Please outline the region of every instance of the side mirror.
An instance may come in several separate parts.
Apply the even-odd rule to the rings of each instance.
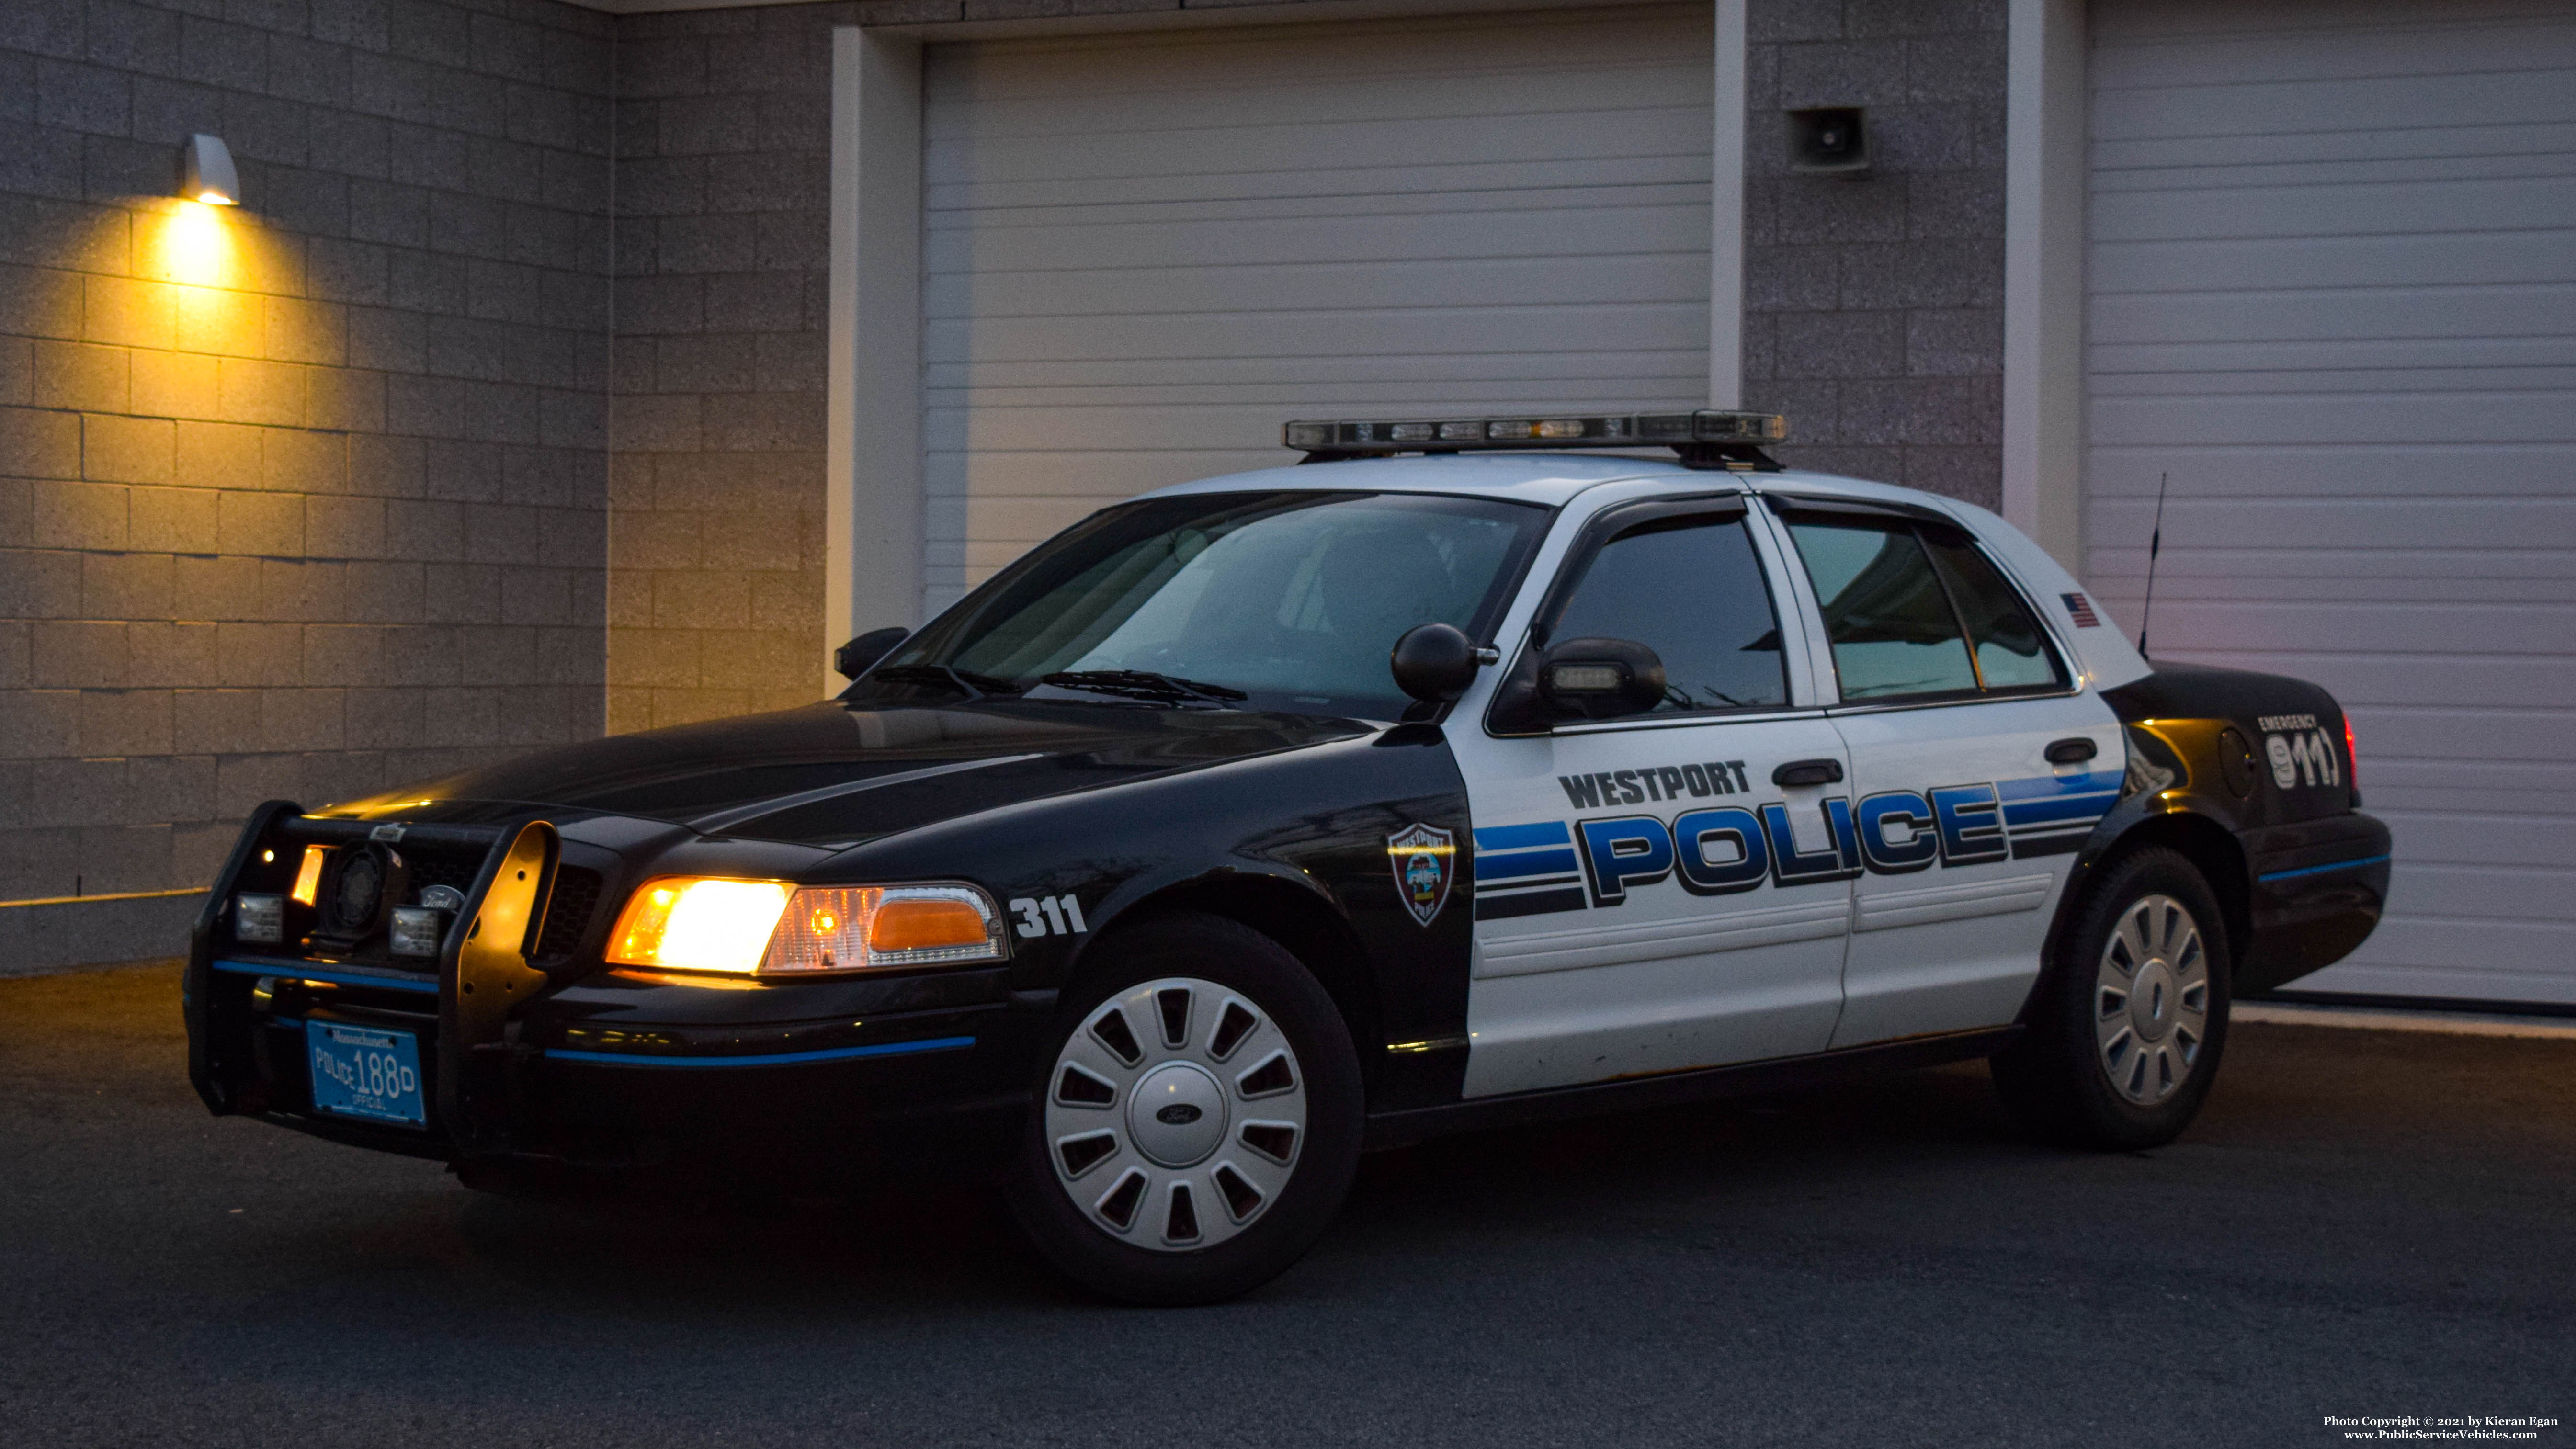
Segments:
[[[844,677],[853,680],[893,651],[912,631],[902,627],[889,627],[868,632],[848,641],[836,650],[833,661],[835,670]]]
[[[1580,638],[1562,641],[1548,648],[1540,660],[1537,684],[1539,696],[1558,714],[1587,719],[1612,718],[1649,711],[1664,700],[1667,686],[1666,673],[1657,653],[1638,641],[1604,638]]]
[[[1480,652],[1466,634],[1452,625],[1435,622],[1414,627],[1399,638],[1390,652],[1390,669],[1396,684],[1406,695],[1430,705],[1455,701],[1472,683],[1480,663]]]

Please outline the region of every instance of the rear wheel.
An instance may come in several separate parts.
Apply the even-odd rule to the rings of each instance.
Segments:
[[[1994,1080],[2009,1109],[2039,1136],[2066,1145],[2132,1150],[2170,1142],[2195,1118],[2218,1068],[2227,1028],[2230,968],[2222,916],[2209,886],[2188,859],[2169,849],[2150,846],[2115,860],[2090,888],[2041,992],[2023,1037],[1993,1060]]]
[[[1178,1304],[1218,1301],[1249,1290],[1291,1266],[1319,1237],[1350,1187],[1360,1142],[1361,1092],[1355,1051],[1330,996],[1288,950],[1238,923],[1212,916],[1184,914],[1143,923],[1101,943],[1102,967],[1066,996],[1009,1185],[1011,1205],[1030,1241],[1058,1268],[1096,1292],[1135,1303]]]

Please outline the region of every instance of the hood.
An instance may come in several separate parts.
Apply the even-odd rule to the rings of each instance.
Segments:
[[[331,808],[332,815],[460,822],[493,821],[543,809],[559,816],[618,815],[675,823],[704,834],[840,847],[999,806],[1370,733],[1367,724],[1286,715],[1017,701],[983,701],[941,708],[863,708],[834,702],[608,738],[545,750]]]

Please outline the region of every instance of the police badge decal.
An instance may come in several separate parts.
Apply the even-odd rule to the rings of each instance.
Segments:
[[[1387,837],[1388,859],[1401,896],[1417,923],[1428,928],[1444,906],[1453,874],[1454,833],[1415,823]]]

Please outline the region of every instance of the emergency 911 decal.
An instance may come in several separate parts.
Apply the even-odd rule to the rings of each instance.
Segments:
[[[1876,793],[1857,800],[1835,795],[1814,803],[1824,826],[1824,843],[1809,849],[1797,840],[1789,802],[1704,806],[1673,815],[1635,814],[1475,828],[1475,915],[1482,920],[1622,905],[1634,891],[1671,883],[1689,894],[1707,896],[1846,880],[1865,873],[1892,874],[2074,852],[2119,798],[2124,774],[2110,770]]]
[[[2265,733],[2264,752],[2275,786],[2284,790],[2306,786],[2341,785],[2340,760],[2333,743],[2313,714],[2259,716],[2256,723]]]

